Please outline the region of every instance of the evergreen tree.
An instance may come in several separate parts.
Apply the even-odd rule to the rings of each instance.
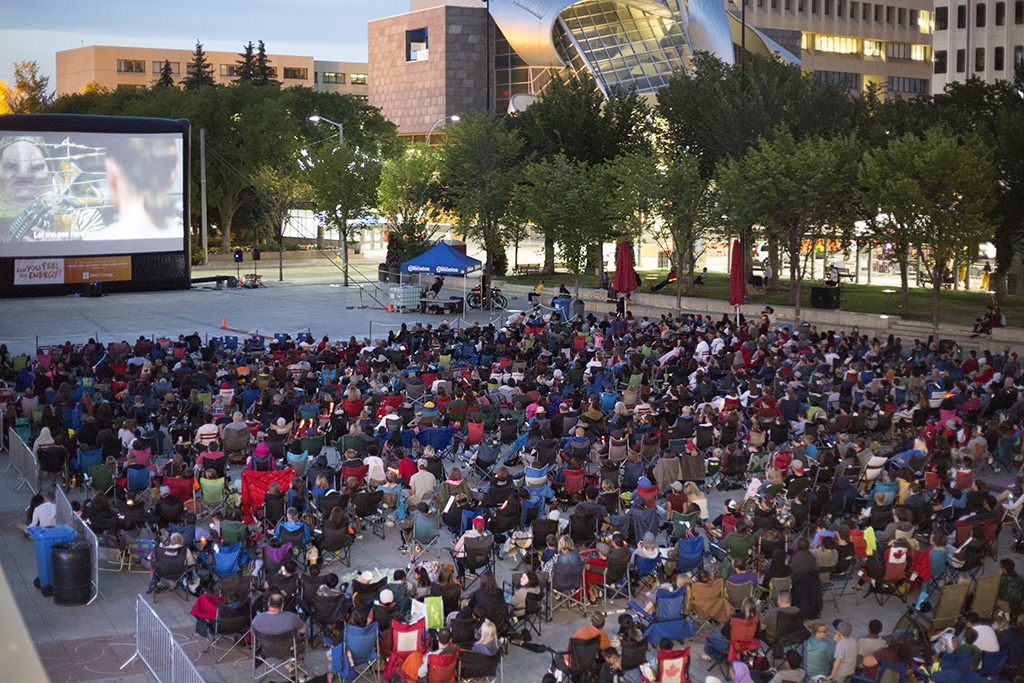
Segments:
[[[175,84],[169,60],[165,60],[160,72],[158,79],[154,83],[154,87],[173,87]]]
[[[197,40],[196,46],[190,66],[190,71],[182,81],[183,89],[190,90],[196,90],[203,86],[210,86],[214,85],[213,74],[213,69],[207,59],[201,43]]]
[[[253,82],[257,85],[262,85],[275,84],[278,82],[273,78],[274,74],[265,50],[264,42],[260,39],[258,46],[253,77]]]
[[[253,81],[256,73],[256,57],[253,43],[250,41],[245,47],[243,53],[240,53],[241,59],[236,62],[236,82],[249,82]]]

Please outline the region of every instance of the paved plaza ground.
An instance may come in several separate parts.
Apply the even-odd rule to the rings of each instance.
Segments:
[[[78,342],[97,335],[101,341],[134,340],[140,335],[174,335],[194,331],[204,335],[219,335],[223,317],[232,328],[273,333],[311,329],[316,338],[327,333],[332,339],[368,336],[372,323],[374,336],[403,321],[441,322],[441,317],[360,308],[360,290],[337,286],[337,275],[324,274],[322,267],[289,266],[286,283],[269,282],[265,290],[198,289],[190,291],[112,295],[97,299],[66,297],[0,301],[0,339],[16,353],[34,351],[36,334],[42,343]],[[147,575],[101,572],[99,585],[105,597],[85,607],[58,607],[31,585],[37,571],[32,543],[12,526],[21,519],[30,496],[25,488],[12,494],[17,480],[12,469],[0,476],[0,561],[45,669],[55,683],[92,680],[133,681],[153,680],[139,660],[118,671],[134,652],[135,598],[147,588]],[[250,681],[250,660],[243,654],[233,654],[216,666],[211,653],[202,654],[205,641],[194,634],[194,619],[187,614],[191,605],[174,595],[165,595],[155,607],[207,681]],[[836,605],[826,601],[823,619],[829,622],[840,616],[852,623],[856,636],[864,635],[869,619],[882,618],[888,633],[905,608],[897,599],[880,608],[873,598],[862,599],[849,592]],[[352,548],[352,570],[406,566],[409,558],[400,552],[397,532],[391,528],[385,541],[367,533]],[[503,666],[506,678],[516,683],[539,682],[551,658],[512,646]],[[585,622],[582,614],[561,609],[536,640],[554,648],[564,649],[570,635]],[[705,680],[705,667],[698,654],[704,639],[686,642],[693,650],[691,673],[694,681]],[[311,671],[325,672],[327,663],[322,647],[308,656]],[[710,495],[710,510],[719,510],[726,499],[738,493],[715,492]],[[514,562],[498,561],[498,582],[509,581]],[[609,631],[626,605],[623,599],[610,604]],[[1003,533],[999,556],[1010,556],[1009,533]],[[525,308],[525,298],[513,298],[510,308]],[[467,319],[485,321],[487,315],[470,313]],[[998,566],[990,559],[985,573],[994,573]],[[453,540],[448,532],[441,533],[447,547]],[[72,500],[84,500],[83,492],[72,493]],[[350,571],[334,564],[333,570],[345,573]],[[7,455],[2,455],[0,468],[6,466]]]

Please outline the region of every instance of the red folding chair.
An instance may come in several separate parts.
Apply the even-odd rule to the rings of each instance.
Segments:
[[[964,472],[962,471],[955,471],[955,478],[953,488],[959,490],[967,490],[973,487],[973,483],[974,475],[973,471]]]
[[[422,641],[426,626],[426,619],[422,618],[412,624],[406,624],[393,620],[391,629],[392,639],[392,648],[384,672],[384,679],[390,681],[394,672],[403,677],[402,665],[413,652],[425,652]]]
[[[195,491],[195,479],[183,477],[163,477],[162,484],[168,487],[170,494],[181,498],[189,508],[195,511],[194,499]]]
[[[345,485],[350,477],[355,477],[360,485],[364,484],[369,468],[368,464],[357,467],[342,467],[341,471],[342,481]]]
[[[466,445],[474,445],[483,442],[484,438],[484,422],[467,422],[467,428]]]
[[[690,655],[690,647],[679,650],[658,650],[657,661],[659,676],[659,683],[689,683],[690,679],[688,674]]]
[[[757,632],[759,625],[759,618],[755,616],[748,619],[742,619],[735,616],[730,619],[731,634],[727,662],[741,661],[745,654],[760,650],[761,642],[757,637]]]
[[[428,669],[427,678],[427,683],[457,683],[458,652],[446,654],[434,654],[428,655],[427,660]]]

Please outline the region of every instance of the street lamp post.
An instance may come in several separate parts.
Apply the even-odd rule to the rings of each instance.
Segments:
[[[308,120],[312,122],[317,123],[322,121],[329,124],[336,126],[338,128],[339,136],[339,140],[341,144],[344,144],[343,131],[343,126],[342,124],[317,115],[311,115]]]
[[[347,243],[347,226],[341,230],[342,251],[343,253],[344,286],[349,287],[349,267]],[[343,128],[342,124],[317,115],[313,115],[309,117],[309,121],[317,123],[322,121],[337,127],[339,134],[339,143],[344,146]]]
[[[442,117],[435,122],[430,128],[426,137],[426,143],[428,147],[431,133],[435,130],[437,126],[446,121],[450,119],[452,122],[456,122],[460,121],[460,116],[456,115],[446,116]]]

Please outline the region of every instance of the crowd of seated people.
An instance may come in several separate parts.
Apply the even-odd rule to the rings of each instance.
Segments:
[[[401,549],[413,558],[432,542],[451,546],[451,562],[415,564],[391,584],[363,575],[349,585],[323,584],[352,604],[339,623],[378,624],[382,634],[424,598],[439,598],[444,617],[494,624],[499,638],[530,633],[518,625],[538,613],[536,594],[594,605],[606,603],[616,584],[647,595],[642,614],[658,621],[659,600],[684,589],[688,596],[680,613],[708,626],[700,652],[713,664],[736,661],[733,626],[777,656],[780,681],[806,668],[823,671],[826,647],[815,643],[838,585],[899,603],[952,582],[977,580],[1006,526],[1016,530],[1022,484],[997,485],[1001,473],[1019,468],[1022,372],[1015,352],[962,354],[936,344],[785,328],[690,315],[638,321],[627,313],[570,325],[522,315],[501,326],[403,326],[379,340],[201,338],[197,333],[172,339],[59,347],[18,367],[4,356],[5,422],[23,432],[54,481],[90,489],[82,517],[122,548],[148,534],[170,556],[183,546],[196,560],[186,564],[188,590],[216,593],[233,572],[219,569],[221,549],[241,544],[237,565],[262,562],[257,589],[312,619],[320,589],[312,578],[336,575],[325,569],[354,543],[376,543],[384,527],[398,527]],[[601,639],[592,664],[600,670],[631,666],[636,660]],[[273,477],[259,506],[242,504],[245,482]],[[509,577],[496,601],[495,576],[507,554],[527,570]],[[786,652],[809,642],[799,663]],[[721,506],[708,500],[724,490],[730,498]],[[835,642],[852,637],[842,627]]]

